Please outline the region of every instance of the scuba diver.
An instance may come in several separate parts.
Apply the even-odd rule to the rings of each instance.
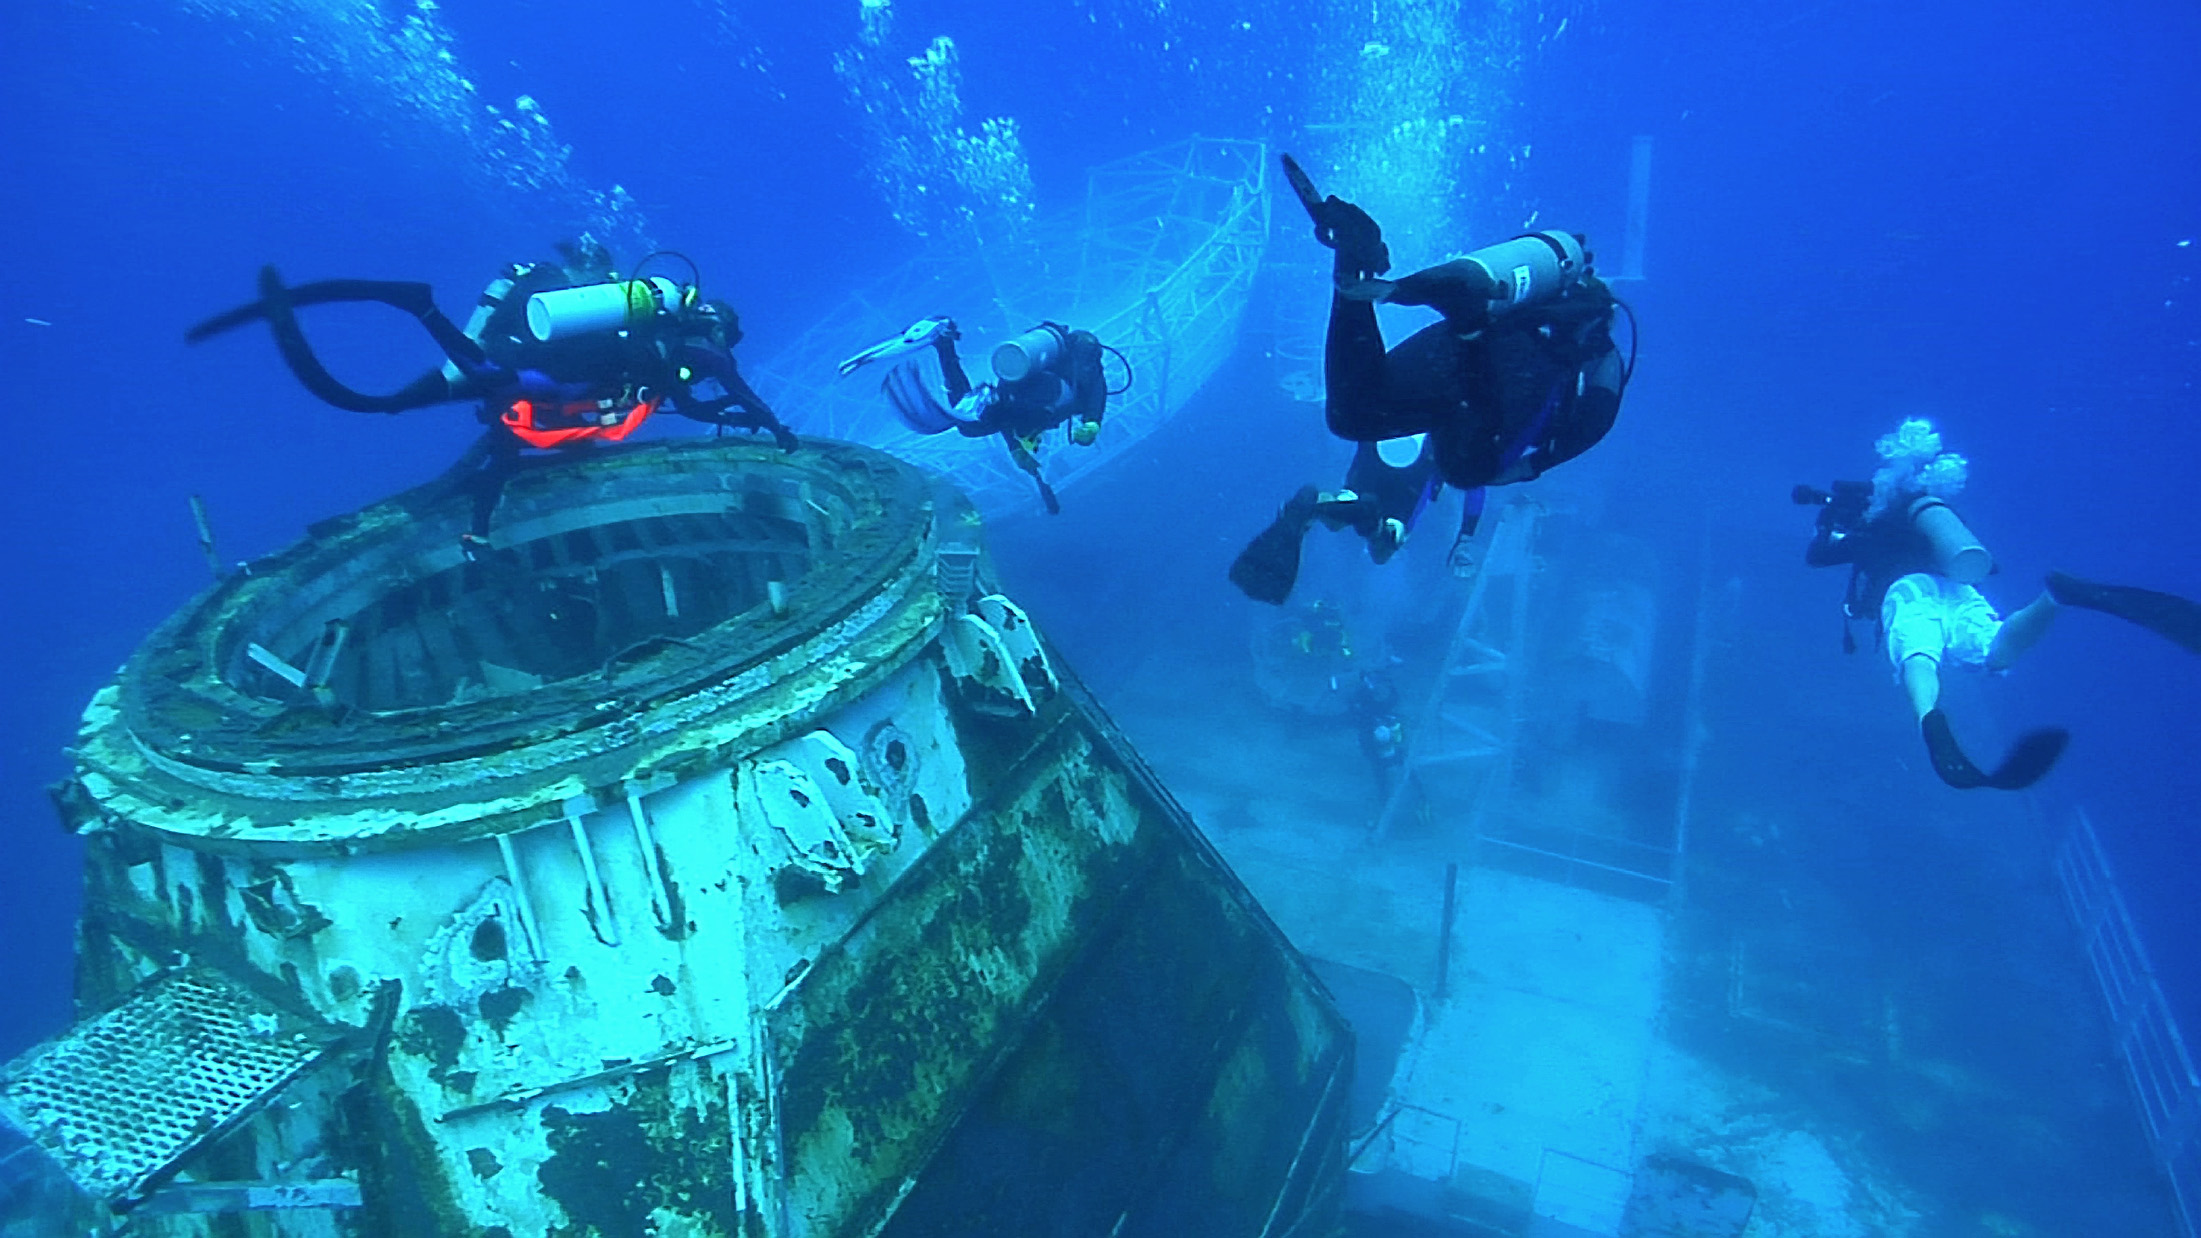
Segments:
[[[793,451],[799,442],[741,376],[731,351],[741,338],[738,316],[725,301],[700,299],[696,279],[684,285],[662,276],[619,278],[605,249],[587,237],[560,245],[561,262],[515,264],[486,287],[463,330],[441,312],[425,282],[331,280],[286,287],[273,266],[261,269],[258,300],[191,327],[185,338],[193,344],[257,321],[267,321],[286,365],[311,393],[335,407],[358,412],[395,413],[447,403],[475,401],[487,432],[447,475],[474,495],[474,517],[466,541],[470,554],[485,544],[493,511],[506,481],[521,465],[524,452],[623,441],[660,408],[719,427],[769,432],[783,449]],[[387,304],[419,320],[446,359],[390,395],[363,393],[337,380],[312,352],[295,314],[301,306],[360,302]]]
[[[1251,541],[1232,564],[1229,575],[1234,584],[1254,600],[1282,606],[1296,581],[1301,546],[1309,526],[1318,520],[1333,531],[1350,528],[1366,541],[1372,562],[1386,564],[1403,545],[1422,515],[1443,489],[1427,434],[1416,435],[1357,444],[1342,487],[1328,492],[1306,485],[1284,504],[1275,520]],[[1450,556],[1455,573],[1464,574],[1474,566],[1472,540],[1482,515],[1484,490],[1465,491],[1462,515]]]
[[[1936,774],[1951,787],[2015,790],[2031,786],[2048,772],[2068,744],[2068,731],[2047,727],[2023,734],[1994,771],[1983,771],[1965,755],[1940,704],[1941,674],[1945,664],[2003,672],[2044,636],[2061,606],[2075,606],[2117,615],[2201,655],[2201,606],[2187,599],[2126,586],[2104,585],[2051,571],[2041,594],[2007,617],[2000,616],[1975,586],[1996,569],[1992,557],[1948,502],[1966,483],[1969,464],[1962,455],[1942,450],[1942,438],[1925,419],[1912,418],[1875,444],[1883,463],[1871,481],[1835,481],[1827,491],[1801,484],[1791,492],[1794,503],[1820,508],[1805,560],[1812,567],[1849,565],[1852,569],[1843,604],[1845,652],[1856,652],[1852,623],[1868,616],[1917,718]]]
[[[952,429],[969,438],[999,435],[1015,465],[1033,479],[1048,513],[1060,514],[1059,500],[1042,475],[1037,451],[1043,433],[1064,424],[1071,443],[1088,447],[1098,440],[1108,399],[1130,389],[1107,387],[1102,353],[1112,351],[1090,332],[1045,321],[995,348],[991,360],[996,383],[973,386],[954,347],[961,335],[952,318],[936,317],[915,322],[898,337],[867,348],[839,364],[843,377],[868,364],[920,352],[928,346],[936,351],[945,387],[945,403],[928,388],[916,357],[890,367],[881,385],[900,421],[918,434],[933,435]]]
[[[1359,677],[1351,708],[1362,752],[1369,762],[1383,801],[1388,801],[1404,771],[1406,755],[1405,728],[1400,716],[1399,693],[1387,675],[1374,671],[1363,671]]]
[[[1614,310],[1625,308],[1595,276],[1581,237],[1553,229],[1527,234],[1396,280],[1379,279],[1392,265],[1379,225],[1357,205],[1319,193],[1295,159],[1283,155],[1285,175],[1314,224],[1317,241],[1335,251],[1332,300],[1325,347],[1326,418],[1333,435],[1362,444],[1424,433],[1442,484],[1470,492],[1532,479],[1593,447],[1611,428],[1633,369],[1633,347],[1624,361],[1610,334]],[[1297,559],[1287,519],[1280,530],[1242,555],[1241,588],[1261,599],[1288,594]],[[1377,302],[1433,307],[1442,318],[1386,351],[1374,309]]]

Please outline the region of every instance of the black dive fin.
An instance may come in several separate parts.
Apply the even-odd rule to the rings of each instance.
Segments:
[[[1964,754],[1943,711],[1934,708],[1921,719],[1921,731],[1937,775],[1949,786],[1960,789],[1988,788],[2017,791],[2031,786],[2049,771],[2064,751],[2070,738],[2068,732],[2059,728],[2044,728],[2023,734],[1993,773],[1983,772]]]
[[[388,305],[419,319],[436,312],[429,284],[403,281],[325,280],[292,287],[284,286],[272,265],[261,268],[261,299],[203,321],[186,331],[186,341],[196,343],[257,321],[272,320],[281,310],[269,302],[270,280],[279,291],[282,302],[291,308],[320,304],[372,302]]]
[[[1323,198],[1301,166],[1289,153],[1281,153],[1280,158],[1287,181],[1311,219],[1318,224],[1322,223],[1321,213]]]
[[[2201,654],[2201,604],[2178,596],[2127,586],[2099,584],[2053,571],[2047,576],[2047,588],[2057,603],[2099,611],[2119,617],[2164,637],[2192,653]]]
[[[1390,270],[1389,247],[1381,238],[1380,226],[1361,208],[1334,195],[1323,197],[1298,162],[1289,153],[1280,155],[1287,181],[1314,224],[1317,242],[1338,251],[1339,282],[1355,282]],[[1371,295],[1360,299],[1379,299]]]
[[[295,302],[274,267],[263,267],[260,278],[261,298],[259,307],[269,324],[280,354],[294,375],[312,394],[335,407],[358,412],[397,412],[396,397],[378,397],[357,391],[339,382],[317,358],[304,336],[294,313]]]
[[[1960,789],[1972,789],[1987,785],[1987,776],[1974,765],[1958,745],[1946,715],[1937,708],[1926,713],[1920,720],[1921,731],[1936,773],[1949,786]]]
[[[372,302],[397,308],[421,322],[446,356],[469,372],[481,368],[487,360],[480,347],[435,307],[430,286],[419,282],[352,280],[318,281],[293,288],[285,286],[274,266],[265,266],[259,274],[260,300],[198,323],[185,334],[188,342],[196,343],[256,321],[267,321],[287,367],[315,396],[336,407],[359,412],[395,412],[465,397],[463,392],[454,390],[440,369],[426,373],[396,393],[382,397],[361,392],[340,383],[316,358],[294,314],[301,305]]]
[[[1254,538],[1236,558],[1229,569],[1229,578],[1250,599],[1274,605],[1283,605],[1296,583],[1302,543],[1315,509],[1318,492],[1311,485],[1299,491],[1269,526]]]
[[[2061,728],[2042,728],[2022,735],[1995,771],[1988,776],[1987,785],[1995,789],[2018,790],[2030,787],[2047,773],[2061,756],[2069,742],[2069,732]]]
[[[263,302],[255,301],[208,319],[193,326],[186,333],[186,342],[196,344],[213,337],[267,318],[267,311]]]

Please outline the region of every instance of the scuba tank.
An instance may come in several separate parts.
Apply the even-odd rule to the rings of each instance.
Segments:
[[[1953,509],[1943,500],[1931,495],[1922,495],[1911,501],[1907,509],[1907,518],[1912,527],[1931,545],[1936,572],[1947,578],[1969,586],[1985,580],[1993,568],[1993,558]]]
[[[619,280],[542,292],[530,297],[526,309],[527,328],[537,342],[548,342],[588,333],[632,327],[686,307],[694,300],[695,291],[662,276],[641,279]]]
[[[1003,383],[1019,382],[1035,372],[1046,370],[1055,365],[1067,343],[1067,329],[1051,323],[1043,323],[997,346],[992,355],[992,364],[997,380]]]
[[[1493,318],[1520,307],[1555,297],[1587,273],[1590,265],[1581,240],[1572,233],[1554,229],[1525,234],[1472,252],[1459,260],[1480,267],[1490,278],[1497,292],[1489,307]]]
[[[1494,321],[1525,307],[1557,299],[1591,273],[1589,256],[1580,237],[1558,230],[1548,230],[1518,236],[1396,280],[1370,280],[1340,291],[1351,297],[1436,307],[1448,316]]]

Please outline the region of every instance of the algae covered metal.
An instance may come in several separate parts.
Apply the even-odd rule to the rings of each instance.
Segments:
[[[0,1073],[0,1200],[82,1228],[163,1234],[789,1235],[1310,1234],[1326,1232],[1340,1178],[1351,1042],[1327,994],[1010,600],[992,590],[969,507],[910,467],[867,449],[816,443],[796,453],[709,439],[550,460],[510,482],[488,554],[462,554],[469,496],[432,485],[316,529],[300,545],[238,570],[164,625],[88,709],[61,808],[89,845],[78,995],[86,1020]],[[115,1086],[117,1054],[216,1089]]]

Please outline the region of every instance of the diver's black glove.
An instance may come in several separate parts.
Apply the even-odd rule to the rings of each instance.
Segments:
[[[775,419],[767,428],[772,434],[778,447],[785,453],[792,453],[800,447],[800,440],[793,432]]]
[[[745,428],[769,432],[783,453],[792,453],[800,447],[800,440],[777,416],[773,411],[758,402],[747,407],[746,414],[737,422]]]
[[[801,444],[799,438],[771,412],[752,412],[732,423],[749,430],[767,432],[774,438],[776,446],[785,453],[791,453],[797,450]]]
[[[770,433],[781,451],[791,453],[799,448],[801,440],[771,412],[746,409],[735,412],[731,396],[699,406],[687,414],[715,425],[722,431],[728,428]]]

